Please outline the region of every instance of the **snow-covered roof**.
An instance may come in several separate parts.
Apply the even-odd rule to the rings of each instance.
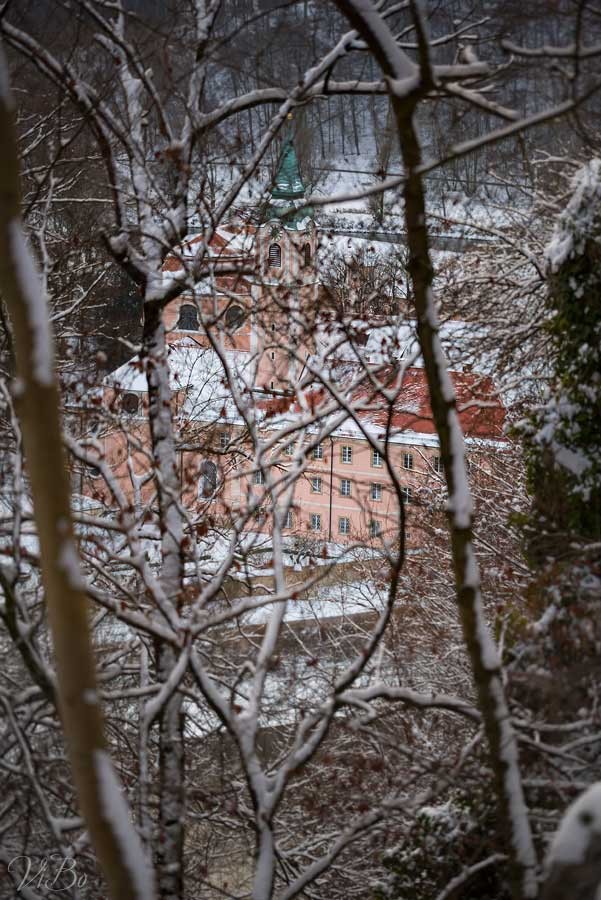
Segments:
[[[255,389],[258,357],[245,351],[225,351],[222,359],[213,349],[200,347],[193,339],[185,338],[169,346],[170,383],[172,390],[185,395],[180,414],[194,421],[240,423],[242,419],[233,395],[238,393],[240,403],[247,405],[258,423],[266,428],[279,430],[293,426],[302,415],[295,396],[265,394]],[[424,370],[414,365],[398,372],[391,368],[379,373],[388,386],[399,389],[394,411],[391,417],[381,395],[373,397],[368,387],[352,390],[352,400],[358,407],[359,424],[350,418],[332,432],[334,436],[346,435],[361,439],[366,430],[379,439],[383,437],[384,429],[389,428],[389,440],[400,443],[415,442],[436,445],[437,437],[429,402],[429,393]],[[502,440],[505,411],[490,377],[472,372],[450,372],[456,391],[460,422],[466,437],[479,440]],[[146,392],[146,376],[139,358],[135,357],[105,378],[105,385],[123,391]],[[318,413],[320,406],[328,407],[330,401],[324,389],[317,386],[311,393],[309,400]],[[248,402],[252,391],[253,400]]]
[[[372,317],[368,320],[350,319],[343,324],[336,322],[322,322],[316,328],[316,344],[320,358],[338,361],[356,361],[359,351],[363,360],[371,364],[379,364],[402,359],[410,361],[412,365],[419,367],[423,365],[416,329],[418,322],[414,319],[405,319],[398,321],[391,317]],[[459,371],[468,363],[473,363],[476,350],[484,332],[482,326],[477,323],[458,320],[451,320],[440,323],[440,336],[445,354],[452,368]],[[478,352],[478,369],[490,375],[493,370],[493,360]]]
[[[418,443],[435,446],[439,443],[433,419],[426,376],[424,368],[410,367],[397,371],[389,366],[387,370],[381,370],[378,374],[385,389],[398,392],[392,415],[381,391],[376,392],[367,384],[350,392],[356,416],[356,420],[350,417],[332,431],[332,436],[347,436],[360,439],[367,433],[380,441],[386,436],[391,443]],[[505,416],[505,409],[490,377],[476,373],[450,371],[450,375],[455,388],[459,418],[463,432],[468,439],[480,443],[502,441]],[[301,413],[295,398],[291,396],[264,400],[260,406],[270,427],[282,429],[293,425]],[[320,407],[327,408],[330,404],[330,398],[324,387],[316,387],[309,397],[305,397],[305,402],[319,414]],[[327,429],[327,417],[320,419],[320,428]],[[337,409],[332,418],[340,415]]]
[[[172,391],[185,395],[180,414],[193,420],[233,422],[239,420],[226,373],[226,366],[236,388],[242,392],[247,392],[252,389],[256,373],[256,363],[249,353],[242,351],[224,351],[224,362],[212,348],[201,347],[192,338],[185,338],[168,346],[170,385]],[[146,374],[140,359],[136,356],[109,375],[104,381],[105,385],[122,391],[147,392]]]
[[[249,257],[254,249],[255,235],[253,229],[240,228],[223,225],[217,228],[209,244],[207,256],[211,260],[241,262]],[[168,272],[178,271],[184,267],[186,260],[194,257],[202,246],[205,240],[204,235],[199,234],[190,236],[184,240],[180,246],[167,257],[163,266],[163,271]]]

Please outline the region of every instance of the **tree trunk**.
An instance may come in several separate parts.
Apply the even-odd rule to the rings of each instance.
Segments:
[[[32,492],[36,528],[40,546],[42,576],[56,662],[59,701],[65,737],[81,811],[108,885],[111,900],[150,900],[154,895],[152,872],[144,856],[141,843],[129,819],[129,813],[108,756],[101,710],[99,705],[88,619],[87,600],[70,510],[70,486],[61,433],[59,391],[54,371],[53,346],[47,306],[32,256],[26,244],[20,219],[20,194],[17,145],[8,86],[5,82],[6,63],[0,46],[0,289],[11,319],[17,366],[15,390]]]
[[[183,576],[182,544],[183,532],[182,514],[179,505],[180,485],[177,471],[165,329],[159,304],[146,303],[143,336],[143,356],[146,367],[149,403],[149,418],[159,507],[162,559],[161,586],[168,604],[176,616],[180,605]],[[184,787],[185,767],[184,762],[182,697],[177,688],[162,706],[158,715],[159,735],[159,831],[157,851],[157,875],[160,900],[179,900],[183,897]],[[176,663],[177,651],[170,645],[156,641],[156,670],[159,683],[166,683]]]
[[[337,5],[367,43],[386,76],[408,86],[405,91],[390,93],[405,175],[404,187],[405,223],[410,256],[408,268],[411,276],[418,324],[417,332],[423,357],[434,422],[439,439],[448,491],[449,525],[458,609],[488,743],[490,761],[494,776],[500,819],[505,832],[514,900],[536,897],[538,890],[536,875],[536,856],[523,794],[516,742],[502,680],[501,661],[485,620],[480,589],[480,577],[473,545],[472,500],[467,479],[463,435],[456,408],[455,394],[442,349],[432,291],[433,271],[429,250],[423,177],[420,173],[421,153],[414,118],[419,103],[433,86],[430,70],[429,49],[419,9],[411,3],[418,47],[419,69],[397,45],[394,36],[371,3],[351,0],[336,0]]]

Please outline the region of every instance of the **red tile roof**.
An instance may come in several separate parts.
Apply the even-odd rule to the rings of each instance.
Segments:
[[[449,373],[454,386],[460,423],[465,436],[477,438],[498,439],[503,438],[503,427],[505,419],[505,409],[490,377],[480,373],[451,371]],[[435,431],[425,370],[416,367],[407,369],[404,373],[400,393],[395,403],[391,421],[392,427],[398,430],[409,430],[432,435]],[[367,412],[375,423],[385,426],[388,420],[388,409],[378,409],[371,414]],[[381,407],[383,399],[376,397],[374,405]]]
[[[366,405],[357,413],[364,423],[385,428],[389,421],[393,432],[411,431],[430,435],[436,433],[430,405],[426,374],[423,368],[414,367],[404,370],[399,392],[390,417],[387,400],[381,393],[375,393],[372,389],[362,388],[355,392],[353,399]],[[505,409],[490,377],[479,373],[450,371],[450,375],[454,385],[460,424],[465,435],[472,438],[503,440],[503,427],[505,419]],[[268,418],[280,415],[290,409],[299,410],[294,397],[277,397],[261,400],[258,405],[266,414]],[[317,409],[328,400],[327,393],[321,388],[312,392],[308,401]],[[390,369],[390,378],[386,379],[384,374],[380,372],[380,378],[391,390],[395,385],[395,374]]]

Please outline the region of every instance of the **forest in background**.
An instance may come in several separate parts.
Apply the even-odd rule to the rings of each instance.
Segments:
[[[102,429],[129,427],[112,409],[90,433],[65,435],[72,466],[98,468],[111,496],[99,515],[75,509],[75,563],[55,566],[63,582],[42,588],[36,530],[62,555],[68,511],[47,488],[63,463],[51,416],[58,400],[25,362],[13,387],[19,340],[9,263],[2,281],[2,470],[8,490],[2,513],[2,638],[8,661],[2,687],[4,759],[0,849],[8,899],[23,872],[9,863],[18,855],[75,857],[87,883],[70,895],[104,899],[96,853],[116,897],[150,897],[154,889],[140,871],[153,858],[160,897],[468,897],[565,897],[577,881],[586,900],[597,890],[597,806],[584,809],[581,859],[559,857],[548,878],[540,866],[565,806],[599,778],[598,686],[599,518],[599,189],[598,76],[600,12],[594,3],[427,3],[428,38],[421,37],[418,3],[375,10],[400,53],[391,66],[419,62],[417,93],[403,93],[403,71],[381,74],[385,57],[362,29],[340,49],[341,36],[361,22],[362,4],[227,2],[113,3],[6,3],[0,19],[16,106],[24,229],[31,239],[58,344],[60,385],[88,398],[111,366],[140,351],[157,403],[149,411],[151,501],[131,504],[111,479],[98,448]],[[403,229],[404,296],[425,363],[444,464],[444,483],[419,499],[432,522],[420,559],[406,560],[402,536],[378,556],[379,575],[360,554],[330,588],[313,582],[311,546],[300,589],[278,540],[282,496],[277,470],[251,408],[246,440],[226,449],[266,475],[261,502],[271,503],[275,538],[267,547],[249,547],[238,524],[232,540],[206,507],[192,523],[178,505],[172,465],[184,436],[179,420],[162,413],[171,404],[160,313],[172,297],[211,276],[201,252],[182,283],[157,288],[157,275],[194,220],[207,245],[214,228],[268,189],[287,129],[291,127],[305,180],[315,199],[388,184],[388,192],[360,197],[366,223]],[[443,324],[458,318],[478,326],[456,338],[455,360],[466,367],[491,361],[510,403],[511,447],[488,471],[475,454],[466,464],[438,354],[427,247],[439,228],[453,228],[453,212],[489,244],[435,263],[434,295]],[[340,603],[341,616],[330,629],[286,624],[283,611],[301,591],[318,614],[322,601]],[[97,801],[115,778],[112,768],[78,768],[78,755],[110,752],[126,791],[109,789],[125,833]],[[354,411],[354,393],[341,397],[323,356],[312,373],[339,415]],[[74,640],[80,665],[75,723],[60,709]],[[353,346],[384,410],[396,401],[357,341]],[[61,620],[59,606],[67,599],[92,608],[93,655],[81,619]],[[318,411],[298,431],[299,447],[329,433]],[[208,317],[202,325],[218,346],[228,339],[222,321]],[[411,163],[412,122],[420,133],[422,161]],[[264,625],[248,615],[254,603],[275,610]],[[268,560],[279,578],[274,590],[259,579]],[[85,695],[103,697],[105,728]],[[297,326],[310,334],[317,311],[307,310]],[[4,196],[14,196],[6,145]],[[366,616],[347,615],[345,605],[358,597]],[[184,435],[205,453],[210,436]],[[22,896],[45,897],[45,888],[33,882]],[[427,224],[414,203],[426,190]],[[223,356],[224,377],[235,395],[236,382]],[[3,223],[4,259],[14,253]],[[299,353],[292,334],[282,338],[291,354]],[[500,127],[516,133],[487,140]],[[298,478],[308,462],[299,449]]]

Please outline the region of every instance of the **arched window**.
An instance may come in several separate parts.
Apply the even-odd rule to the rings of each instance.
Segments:
[[[215,463],[209,460],[205,460],[201,463],[200,470],[200,476],[198,490],[199,496],[206,498],[212,496],[215,492],[217,488],[217,467]]]
[[[311,264],[311,246],[309,243],[305,243],[303,250],[303,258],[304,266],[308,268]]]
[[[274,243],[269,246],[268,256],[269,262],[269,267],[281,267],[281,249],[280,244]]]
[[[242,325],[245,318],[245,311],[241,306],[233,305],[228,308],[225,315],[225,323],[228,331],[237,331]]]
[[[198,331],[199,329],[198,312],[195,306],[191,304],[184,304],[180,307],[177,328],[183,330]]]
[[[134,415],[138,412],[139,406],[139,398],[136,393],[128,392],[123,395],[121,402],[121,409],[127,414]]]

